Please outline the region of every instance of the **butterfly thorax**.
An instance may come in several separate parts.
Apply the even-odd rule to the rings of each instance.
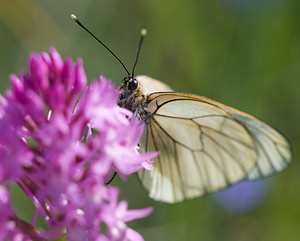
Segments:
[[[148,122],[150,118],[150,114],[147,110],[148,103],[149,101],[146,95],[142,94],[142,93],[139,88],[139,85],[136,79],[131,77],[127,77],[123,80],[121,88],[118,105],[121,107],[125,108],[133,112],[134,116],[135,117],[147,123]]]

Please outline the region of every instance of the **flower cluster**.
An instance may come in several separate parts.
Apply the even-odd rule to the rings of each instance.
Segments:
[[[55,49],[51,48],[49,53],[31,54],[28,73],[23,71],[19,76],[11,75],[12,88],[6,91],[5,97],[0,96],[0,184],[0,240],[40,240],[55,239],[65,236],[71,241],[96,240],[142,240],[141,236],[133,230],[127,227],[126,222],[147,216],[153,209],[147,208],[140,210],[128,210],[126,201],[118,202],[119,190],[115,187],[105,184],[112,173],[116,171],[122,179],[126,181],[126,176],[143,168],[151,168],[149,160],[158,153],[148,153],[140,154],[137,150],[137,145],[143,130],[143,125],[140,121],[133,119],[130,111],[121,108],[117,105],[118,93],[111,82],[100,76],[100,81],[94,81],[86,88],[86,78],[81,59],[74,63],[68,58],[64,62]],[[49,227],[45,232],[35,227],[35,219],[30,225],[19,218],[11,207],[8,184],[17,183],[31,199],[37,209],[36,214],[41,215]],[[79,95],[84,91],[79,100]]]

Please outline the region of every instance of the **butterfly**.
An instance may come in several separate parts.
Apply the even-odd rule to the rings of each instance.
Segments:
[[[150,171],[144,169],[138,172],[138,176],[142,184],[149,193],[150,197],[156,200],[169,203],[174,203],[189,199],[220,190],[244,179],[252,180],[268,176],[281,171],[288,165],[291,159],[291,150],[288,141],[277,131],[263,122],[250,115],[210,99],[196,95],[175,92],[164,83],[146,76],[125,78],[121,87],[120,105],[130,110],[145,123],[145,129],[140,142],[140,148],[142,152],[159,151],[160,155],[156,157]]]
[[[149,193],[150,197],[156,200],[169,203],[175,203],[217,191],[245,179],[253,180],[269,176],[286,168],[292,157],[290,145],[286,138],[270,126],[250,115],[238,110],[202,96],[175,92],[167,85],[155,79],[145,76],[134,76],[134,71],[138,58],[142,42],[146,33],[144,29],[142,31],[136,59],[131,75],[117,56],[96,37],[80,23],[76,16],[71,17],[99,42],[120,62],[128,74],[123,80],[120,91],[119,106],[123,107],[132,111],[136,117],[145,123],[145,129],[139,144],[141,152],[159,151],[160,155],[155,158],[151,170],[142,170],[137,173],[142,184]]]

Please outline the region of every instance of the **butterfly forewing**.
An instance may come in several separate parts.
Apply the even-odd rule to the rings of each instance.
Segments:
[[[144,151],[160,151],[161,153],[154,162],[152,171],[142,171],[139,175],[143,184],[150,193],[150,197],[165,202],[177,202],[217,190],[228,186],[244,178],[249,170],[254,167],[257,157],[249,132],[238,122],[230,116],[227,112],[216,106],[202,101],[194,97],[176,93],[157,93],[150,95],[151,101],[148,106],[148,110],[153,114],[152,118],[143,137],[144,139],[141,146],[145,148]]]
[[[236,119],[241,121],[248,129],[251,134],[252,139],[254,140],[255,148],[257,152],[259,157],[258,161],[256,165],[248,174],[248,179],[255,179],[265,177],[271,175],[280,171],[284,169],[289,163],[291,159],[291,151],[290,146],[286,139],[274,129],[259,120],[239,111],[234,111],[231,109],[227,109]]]
[[[194,95],[171,92],[168,86],[158,81],[145,76],[137,76],[143,94],[148,96],[148,103],[147,110],[150,114],[149,119],[145,120],[146,126],[140,144],[142,151],[159,151],[160,155],[154,160],[152,171],[143,170],[138,173],[140,179],[152,199],[173,203],[188,199],[218,190],[244,179],[254,179],[267,176],[280,171],[285,168],[291,159],[290,147],[286,139],[274,129],[257,119],[245,113],[204,97]]]

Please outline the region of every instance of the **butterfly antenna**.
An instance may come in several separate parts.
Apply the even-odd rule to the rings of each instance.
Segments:
[[[147,30],[146,29],[142,29],[140,33],[140,39],[138,47],[136,59],[132,70],[132,75],[130,76],[134,77],[134,71],[137,64],[140,53],[141,48],[142,44],[143,41],[147,33]]]
[[[105,48],[114,56],[123,67],[127,73],[129,77],[130,75],[130,73],[129,72],[123,63],[109,48],[99,39],[84,26],[74,14],[71,14],[71,18],[81,27],[86,31],[94,38]]]

